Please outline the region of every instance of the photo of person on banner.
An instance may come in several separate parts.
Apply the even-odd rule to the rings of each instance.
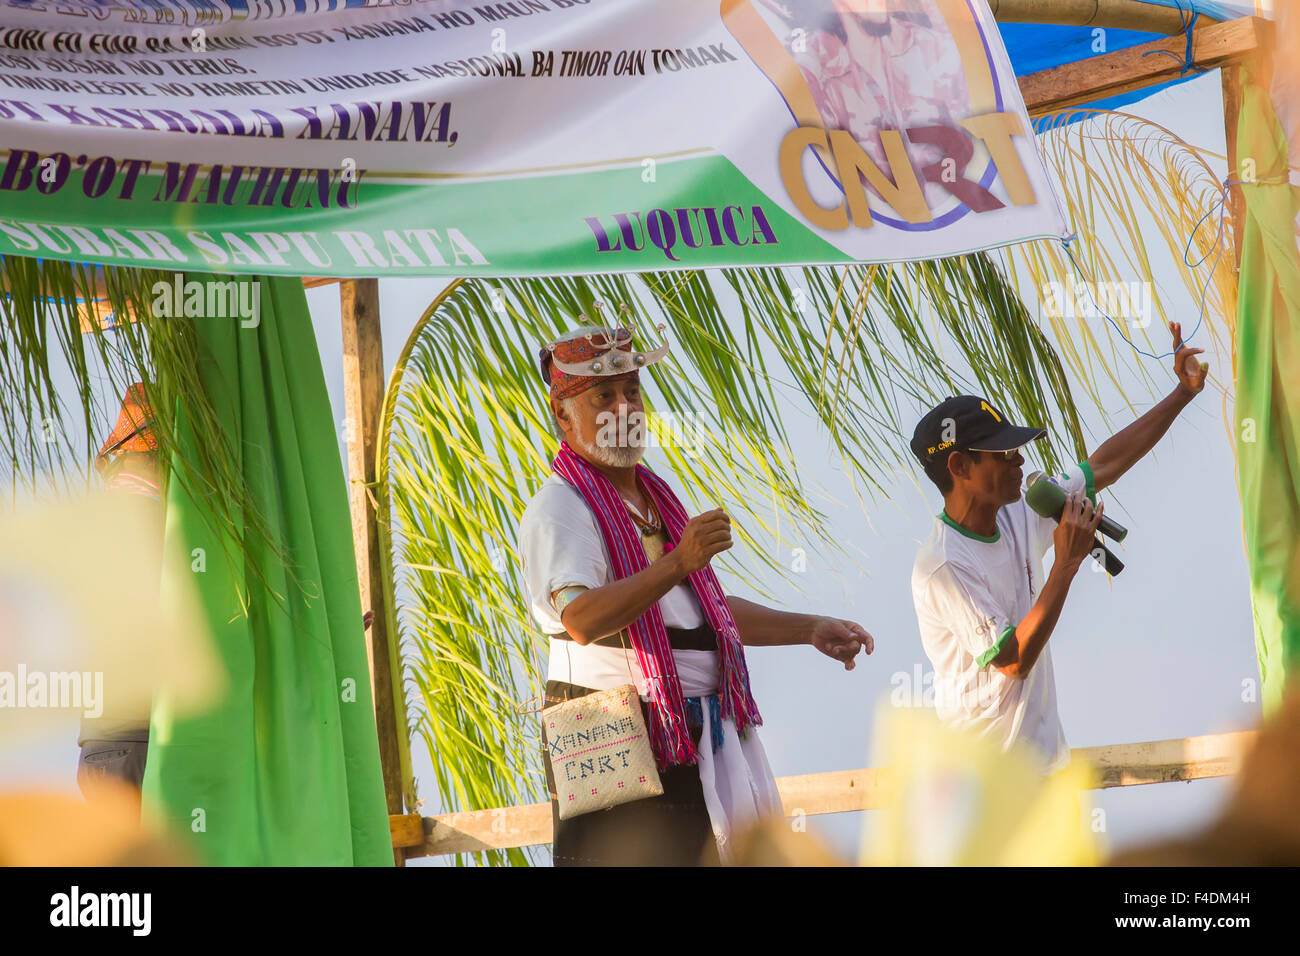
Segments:
[[[781,39],[803,77],[825,129],[847,130],[884,173],[895,179],[879,131],[924,128],[952,128],[972,113],[971,96],[960,48],[937,0],[790,0],[785,4],[756,0],[766,22]],[[953,144],[965,142],[959,137],[930,142],[924,134],[907,137],[907,153],[918,172],[942,165]],[[954,190],[923,176],[926,205],[934,212],[954,204]],[[864,182],[874,205],[884,199],[874,185]],[[948,181],[955,184],[965,168],[948,169]],[[972,149],[964,155],[964,167],[975,156]]]

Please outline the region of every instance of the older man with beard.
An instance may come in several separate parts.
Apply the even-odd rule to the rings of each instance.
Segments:
[[[665,480],[639,463],[646,443],[639,369],[666,356],[667,343],[649,352],[633,351],[630,330],[584,327],[548,344],[540,353],[542,378],[550,386],[550,405],[563,441],[551,474],[529,503],[520,526],[520,547],[533,616],[549,638],[548,705],[634,682],[638,689],[665,793],[560,821],[553,768],[543,746],[554,821],[553,856],[556,866],[603,864],[682,865],[728,861],[728,837],[758,817],[782,814],[780,797],[756,729],[762,721],[750,691],[743,646],[811,645],[852,670],[857,653],[874,649],[872,637],[854,622],[816,615],[780,612],[722,593],[709,562],[733,544],[729,516],[720,508],[690,518]]]

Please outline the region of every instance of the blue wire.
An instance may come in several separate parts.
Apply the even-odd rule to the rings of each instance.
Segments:
[[[1209,275],[1202,287],[1197,320],[1191,332],[1183,338],[1183,346],[1187,345],[1203,323],[1208,286],[1222,257],[1224,221],[1229,188],[1243,183],[1225,178],[1217,205],[1221,211],[1215,245],[1218,251]],[[1164,359],[1177,353],[1172,351],[1157,355],[1147,352],[1135,345],[1109,314],[1102,310],[1092,294],[1090,284],[1070,248],[1070,243],[1078,238],[1076,232],[1062,241],[1067,255],[1082,279],[1089,298],[1125,342],[1138,354],[1155,359]],[[1189,1],[1189,9],[1184,9],[1182,0],[1173,0],[1180,14],[1180,20],[1187,42],[1181,75],[1194,68],[1201,72],[1206,72],[1204,68],[1195,67],[1193,59],[1194,28],[1199,16],[1193,4]],[[1190,269],[1198,268],[1210,254],[1203,255],[1194,265],[1187,259],[1191,243],[1203,222],[1214,212],[1214,205],[1199,219],[1189,235],[1183,254],[1184,262]]]
[[[1183,339],[1183,346],[1187,345],[1199,329],[1203,321],[1208,286],[1213,277],[1223,253],[1223,234],[1227,200],[1231,186],[1249,184],[1244,181],[1235,181],[1225,178],[1219,199],[1198,221],[1189,235],[1183,253],[1184,263],[1190,268],[1195,269],[1203,263],[1210,253],[1205,254],[1195,263],[1191,263],[1188,258],[1191,243],[1201,225],[1214,211],[1215,206],[1219,207],[1220,214],[1215,244],[1218,251],[1212,268],[1201,289],[1199,313],[1194,328]],[[1076,233],[1061,240],[1068,257],[1082,280],[1089,298],[1099,313],[1103,315],[1124,341],[1139,355],[1158,360],[1175,355],[1175,350],[1155,355],[1140,348],[1124,332],[1111,316],[1100,307],[1092,293],[1091,284],[1074,256],[1069,245],[1079,237]]]
[[[1194,62],[1194,28],[1199,16],[1194,7],[1185,11],[1180,0],[1173,0],[1180,14],[1181,33],[1186,36],[1186,45],[1184,57],[1180,59],[1176,54],[1164,50],[1149,51],[1143,54],[1144,57],[1148,55],[1166,55],[1173,59],[1181,65],[1180,77],[1185,76],[1189,71],[1194,70],[1199,74],[1208,73],[1208,68],[1198,67]]]
[[[1185,29],[1187,38],[1183,69],[1179,76],[1185,75],[1190,70],[1195,69],[1200,73],[1209,72],[1206,68],[1195,67],[1193,57],[1194,53],[1193,48],[1194,27],[1199,15],[1193,12],[1192,16]]]

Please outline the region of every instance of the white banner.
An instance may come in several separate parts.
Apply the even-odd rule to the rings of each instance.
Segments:
[[[350,8],[331,3],[237,4],[212,0],[116,0],[101,3],[0,1],[0,254],[184,269],[295,275],[500,275],[927,259],[1067,233],[1060,204],[1040,160],[1016,82],[985,0],[527,0],[493,3],[442,0]]]

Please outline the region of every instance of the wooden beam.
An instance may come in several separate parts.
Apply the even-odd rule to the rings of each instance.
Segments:
[[[1028,111],[1031,116],[1082,104],[1175,79],[1180,75],[1186,48],[1185,37],[1165,39],[1089,58],[1020,77],[1019,84]],[[1196,27],[1193,37],[1193,60],[1198,67],[1211,68],[1243,59],[1256,53],[1271,33],[1271,23],[1260,18],[1245,17],[1236,20]]]
[[[103,328],[112,326],[106,325],[109,318],[113,318],[113,324],[134,321],[133,315],[126,315],[120,316],[116,315],[107,299],[93,299],[79,302],[78,308],[79,326],[81,334],[89,334],[97,326]]]
[[[1091,764],[1100,774],[1099,788],[1108,788],[1185,781],[1234,775],[1240,768],[1242,757],[1256,737],[1256,731],[1241,731],[1224,734],[1074,749],[1071,757]]]
[[[801,813],[810,815],[876,809],[887,805],[887,794],[892,774],[889,767],[882,767],[820,773],[777,778],[778,788],[781,794],[784,814],[788,817]]]
[[[1099,772],[1099,789],[1229,776],[1237,772],[1245,750],[1255,737],[1254,730],[1217,735],[1072,749],[1071,760],[1089,763]],[[403,842],[408,856],[436,855],[547,844],[552,840],[552,816],[549,802],[522,806],[442,815],[423,819],[424,845],[416,850]],[[849,812],[883,808],[888,805],[889,768],[868,768],[776,778],[786,816]]]
[[[1242,83],[1243,69],[1234,65],[1222,71],[1222,90],[1228,175],[1231,182],[1239,182],[1242,178],[1238,148],[1238,130],[1243,92]],[[1239,272],[1241,259],[1246,209],[1244,194],[1240,185],[1229,186],[1228,209],[1231,218],[1234,256],[1234,272]],[[1252,64],[1253,81],[1267,91],[1272,85],[1275,51],[1278,41],[1275,30],[1271,29],[1262,34],[1259,55]]]
[[[407,857],[448,854],[495,849],[505,849],[550,843],[553,835],[551,806],[548,802],[521,806],[449,814],[423,819],[425,839],[423,847],[406,850]]]
[[[1173,35],[1184,32],[1184,14],[1176,8],[1131,0],[989,0],[989,7],[998,22],[1022,22],[1124,29]],[[1202,15],[1197,23],[1203,23],[1212,18]]]
[[[1238,130],[1242,92],[1238,67],[1228,66],[1221,71],[1221,82],[1224,118],[1228,181],[1233,182],[1240,180],[1240,172],[1237,147]],[[1232,226],[1233,252],[1233,271],[1239,273],[1241,258],[1245,213],[1244,195],[1240,185],[1230,185],[1228,189],[1228,213]]]
[[[366,644],[385,795],[390,817],[404,813],[399,749],[404,731],[397,726],[387,635],[388,616],[383,607],[382,562],[386,559],[381,550],[376,512],[369,493],[375,479],[375,458],[385,385],[379,307],[379,279],[346,280],[340,283],[343,368],[349,497],[362,610],[375,611]],[[395,862],[402,866],[404,851],[395,848]]]
[[[424,844],[425,838],[423,819],[417,812],[412,814],[398,814],[390,815],[390,832],[395,850],[411,847],[418,847]]]

